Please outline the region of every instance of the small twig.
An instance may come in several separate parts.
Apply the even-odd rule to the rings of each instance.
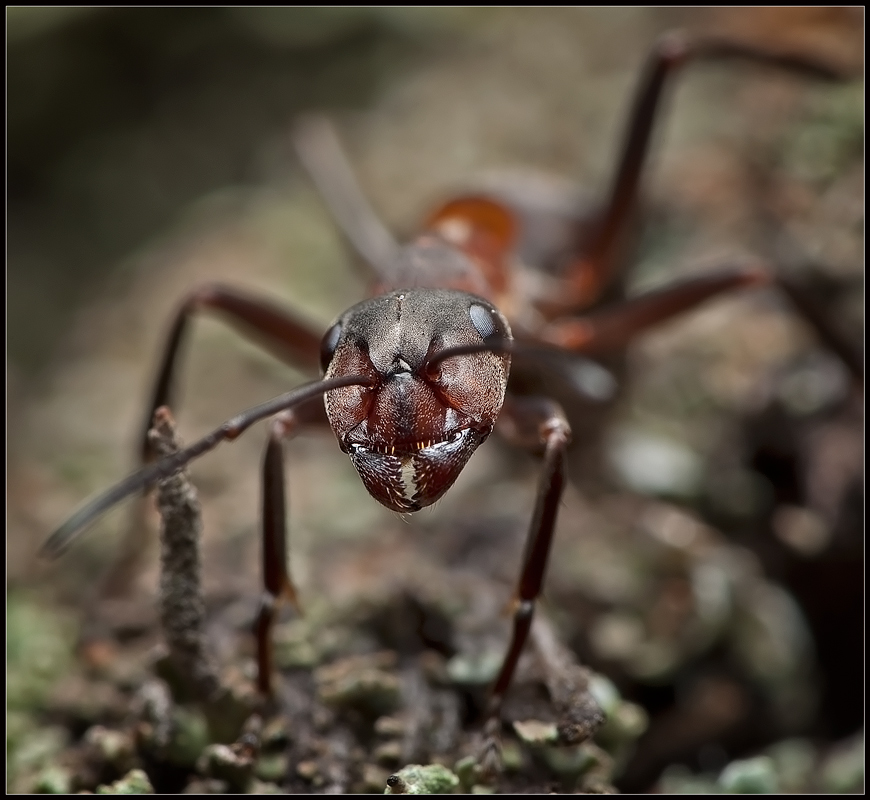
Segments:
[[[590,738],[605,721],[603,712],[588,689],[590,672],[578,663],[572,653],[560,642],[552,625],[543,613],[537,613],[532,625],[531,637],[544,671],[544,679],[551,698],[559,713],[558,729],[560,742],[566,744],[577,744]]]
[[[221,689],[216,670],[206,650],[204,630],[205,609],[201,583],[200,537],[202,527],[199,501],[185,469],[157,483],[157,505],[162,519],[161,532],[160,617],[172,664],[200,700],[213,699]],[[179,452],[181,444],[176,434],[174,421],[168,408],[164,406],[155,410],[153,426],[148,435],[149,442],[160,458]]]

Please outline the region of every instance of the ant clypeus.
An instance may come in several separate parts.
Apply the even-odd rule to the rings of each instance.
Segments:
[[[371,273],[371,296],[342,314],[323,337],[274,303],[223,285],[208,285],[190,292],[175,317],[161,363],[142,438],[142,460],[155,459],[146,434],[158,409],[171,404],[176,358],[192,318],[201,311],[216,312],[292,364],[322,369],[323,378],[240,413],[182,451],[148,464],[80,509],[49,538],[43,552],[57,556],[98,516],[125,497],[148,488],[262,419],[272,418],[263,467],[263,556],[266,597],[257,622],[260,691],[272,690],[271,628],[280,599],[296,599],[286,567],[283,443],[302,426],[327,421],[373,497],[392,510],[405,514],[434,503],[448,490],[472,454],[495,429],[518,445],[543,452],[543,464],[515,596],[512,637],[492,691],[491,714],[497,713],[529,633],[536,599],[541,591],[566,472],[566,454],[572,434],[565,414],[556,401],[530,392],[528,379],[541,367],[559,369],[575,358],[618,350],[649,327],[734,288],[777,285],[811,323],[822,341],[859,377],[862,364],[807,297],[770,263],[740,263],[627,300],[619,296],[628,240],[634,228],[638,189],[662,92],[668,80],[690,61],[742,58],[825,79],[841,77],[835,68],[809,57],[770,51],[726,39],[672,34],[659,39],[647,61],[609,194],[595,213],[553,212],[519,190],[495,190],[458,197],[436,209],[412,243],[399,247],[375,217],[359,191],[328,123],[313,117],[297,126],[296,141],[300,155],[346,236]],[[521,267],[541,280],[519,283]]]

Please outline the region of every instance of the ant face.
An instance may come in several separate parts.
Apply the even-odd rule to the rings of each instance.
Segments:
[[[488,437],[503,404],[510,366],[510,355],[486,351],[459,354],[439,359],[439,355],[454,347],[485,346],[490,340],[511,341],[508,322],[492,304],[478,297],[458,290],[399,290],[356,305],[339,318],[324,337],[321,352],[326,379],[350,375],[367,375],[376,382],[371,386],[348,386],[325,394],[326,411],[341,448],[348,453],[370,494],[385,506],[397,512],[415,511],[436,501],[448,490],[476,448]]]

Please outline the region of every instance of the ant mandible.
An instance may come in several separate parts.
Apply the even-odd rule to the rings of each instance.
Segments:
[[[373,213],[358,188],[330,125],[320,118],[307,118],[296,127],[295,140],[299,154],[347,239],[370,270],[371,296],[342,314],[322,338],[292,314],[269,301],[220,284],[195,289],[182,304],[174,319],[144,426],[141,455],[146,465],[81,508],[48,539],[42,552],[56,557],[97,517],[124,498],[149,487],[264,418],[272,418],[263,466],[263,573],[266,596],[257,620],[258,688],[265,694],[272,692],[271,630],[280,601],[297,599],[286,565],[283,443],[303,426],[328,422],[371,495],[388,508],[405,514],[435,503],[451,486],[470,457],[495,429],[519,445],[543,452],[543,464],[515,595],[512,638],[491,692],[490,715],[498,712],[530,630],[536,600],[542,587],[566,472],[566,454],[571,434],[566,416],[555,400],[522,393],[511,377],[512,361],[520,370],[619,349],[648,328],[725,291],[766,284],[778,286],[859,381],[862,362],[806,296],[770,264],[742,263],[627,300],[615,300],[624,269],[625,243],[634,226],[639,185],[661,97],[669,78],[689,61],[741,58],[824,79],[842,79],[836,68],[811,57],[767,50],[727,39],[669,34],[658,41],[648,58],[630,116],[616,172],[604,203],[590,217],[576,211],[556,227],[568,233],[542,242],[533,232],[552,213],[514,191],[464,195],[435,210],[412,243],[399,247]],[[293,365],[322,370],[323,378],[242,412],[180,452],[155,461],[147,435],[156,410],[171,403],[177,356],[194,315],[214,311]],[[519,293],[510,268],[519,260],[551,277],[533,297]]]

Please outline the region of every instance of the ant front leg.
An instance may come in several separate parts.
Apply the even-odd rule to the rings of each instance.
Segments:
[[[182,303],[175,316],[166,344],[146,417],[141,447],[142,461],[149,461],[153,456],[147,437],[154,411],[164,405],[171,407],[177,357],[186,336],[192,316],[201,311],[216,312],[245,335],[255,339],[280,360],[291,365],[316,370],[319,366],[320,336],[305,323],[283,308],[264,298],[253,296],[234,288],[218,284],[209,284],[193,290]]]
[[[203,311],[216,312],[244,335],[254,339],[284,363],[316,371],[319,367],[320,336],[306,323],[273,302],[222,284],[207,284],[191,291],[176,312],[162,354],[160,365],[145,416],[139,441],[139,457],[142,463],[152,462],[157,457],[147,437],[155,411],[164,405],[176,411],[173,396],[178,357],[188,333],[193,316]],[[125,592],[141,558],[146,540],[141,510],[134,514],[120,553],[103,578],[97,596],[114,596]],[[306,421],[326,421],[321,407],[308,404]]]
[[[298,612],[300,610],[297,595],[288,571],[286,540],[286,490],[283,447],[284,441],[293,436],[302,424],[293,410],[282,413],[272,420],[263,462],[262,481],[262,561],[264,592],[254,628],[256,639],[258,671],[257,685],[260,692],[268,697],[272,692],[273,656],[272,629],[282,601],[288,600]]]
[[[514,598],[513,632],[509,647],[492,690],[489,712],[490,719],[497,717],[531,627],[535,603],[543,584],[554,531],[557,513],[565,481],[565,456],[570,437],[570,429],[563,410],[553,401],[542,398],[509,396],[506,400],[499,419],[499,431],[512,442],[531,449],[543,448],[543,467],[540,475],[535,506],[526,542],[520,574]]]
[[[178,357],[187,336],[193,316],[201,312],[215,312],[243,334],[257,341],[284,363],[316,371],[319,367],[320,337],[310,326],[270,300],[222,284],[207,284],[191,291],[176,312],[165,345],[140,435],[139,456],[143,464],[153,461],[157,456],[147,438],[155,410],[165,405],[176,411],[173,399]],[[120,553],[102,580],[97,596],[115,596],[125,592],[141,558],[146,540],[141,510],[134,514]],[[305,421],[326,422],[321,405],[308,404],[299,414],[306,413]]]

